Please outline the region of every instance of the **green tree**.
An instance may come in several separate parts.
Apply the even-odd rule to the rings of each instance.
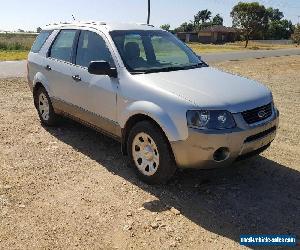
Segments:
[[[170,24],[164,24],[159,27],[162,29],[168,31],[170,31]]]
[[[193,23],[189,23],[185,22],[184,23],[179,26],[179,27],[174,30],[176,32],[190,32],[195,30],[195,28]]]
[[[271,7],[266,10],[270,21],[272,22],[273,21],[277,21],[281,20],[284,16],[283,12],[282,12],[278,9],[274,9]]]
[[[267,38],[270,39],[289,39],[291,36],[294,30],[294,26],[293,26],[292,22],[285,19],[281,19],[283,20],[275,20],[269,23],[267,34]]]
[[[223,25],[223,18],[219,15],[221,14],[217,14],[214,18],[213,16],[212,24],[215,25]]]
[[[240,2],[238,4],[234,6],[232,11],[231,12],[231,16],[233,19],[233,26],[240,29],[244,34],[246,41],[245,48],[246,46],[247,48],[250,37],[253,33],[258,32],[264,29],[264,27],[268,21],[267,15],[267,11],[265,7],[257,2],[248,3]]]
[[[296,44],[300,45],[300,24],[297,24],[295,28],[295,29],[294,33],[292,37],[295,43],[298,43]]]
[[[36,30],[37,33],[40,33],[42,31],[41,27],[38,27]]]
[[[284,14],[278,9],[274,9],[270,7],[270,8],[267,9],[268,22],[265,31],[266,37],[263,38],[272,39],[289,39],[291,36],[294,30],[294,26],[291,21],[284,19]]]

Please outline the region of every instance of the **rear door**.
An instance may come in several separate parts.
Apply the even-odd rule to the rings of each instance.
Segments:
[[[74,67],[73,60],[74,62],[75,47],[78,37],[80,31],[74,30],[61,30],[54,41],[49,50],[47,59],[44,67],[48,73],[46,73],[50,86],[52,96],[56,101],[60,101],[71,104],[75,102],[74,95],[76,93],[73,88],[73,84],[74,86],[72,75],[73,77],[72,68]]]

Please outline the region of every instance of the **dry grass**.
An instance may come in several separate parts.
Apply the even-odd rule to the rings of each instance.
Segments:
[[[248,47],[249,48],[244,48],[245,44],[244,42],[240,42],[230,43],[220,45],[210,44],[192,43],[188,43],[188,46],[192,48],[196,53],[210,53],[229,52],[233,51],[254,50],[272,50],[290,48],[295,48],[298,46],[295,44],[287,45],[267,44],[259,43],[255,43],[250,41]]]
[[[8,33],[6,34],[0,34],[0,50],[10,51],[14,51],[18,50],[23,51],[29,51],[36,37],[36,35],[30,34],[25,34],[27,33],[21,34]]]
[[[36,35],[23,33],[25,34],[18,34],[9,33],[5,34],[0,34],[0,61],[5,61],[22,60],[26,59],[29,51],[36,37]]]
[[[13,51],[15,50],[4,51],[0,50],[0,61],[11,61],[22,60],[27,59],[27,58],[29,51],[19,51],[21,50]]]

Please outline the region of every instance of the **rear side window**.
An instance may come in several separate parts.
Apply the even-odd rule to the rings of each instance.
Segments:
[[[31,49],[31,52],[36,53],[38,53],[41,49],[44,44],[52,32],[52,31],[48,30],[46,31],[42,31],[37,37]]]
[[[95,33],[90,31],[81,31],[81,32],[78,44],[76,60],[76,64],[84,67],[88,67],[91,61],[105,61],[109,62],[111,66],[114,66],[113,60],[110,52],[107,46],[106,47],[106,43],[102,37]]]
[[[50,57],[68,62],[72,62],[72,55],[74,42],[76,35],[77,30],[61,30],[59,34],[53,44],[50,50]]]

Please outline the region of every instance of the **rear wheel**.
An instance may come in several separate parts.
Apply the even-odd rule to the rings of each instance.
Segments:
[[[154,184],[163,183],[167,182],[174,174],[176,170],[176,166],[173,155],[170,148],[168,140],[160,129],[152,123],[148,121],[145,121],[137,123],[130,132],[127,145],[127,150],[131,164],[134,166],[138,176],[144,181],[150,184]]]
[[[38,114],[40,119],[43,124],[49,126],[53,126],[57,124],[57,120],[58,118],[54,111],[51,101],[47,92],[44,87],[40,87],[36,92],[34,99],[35,99],[35,103]]]

